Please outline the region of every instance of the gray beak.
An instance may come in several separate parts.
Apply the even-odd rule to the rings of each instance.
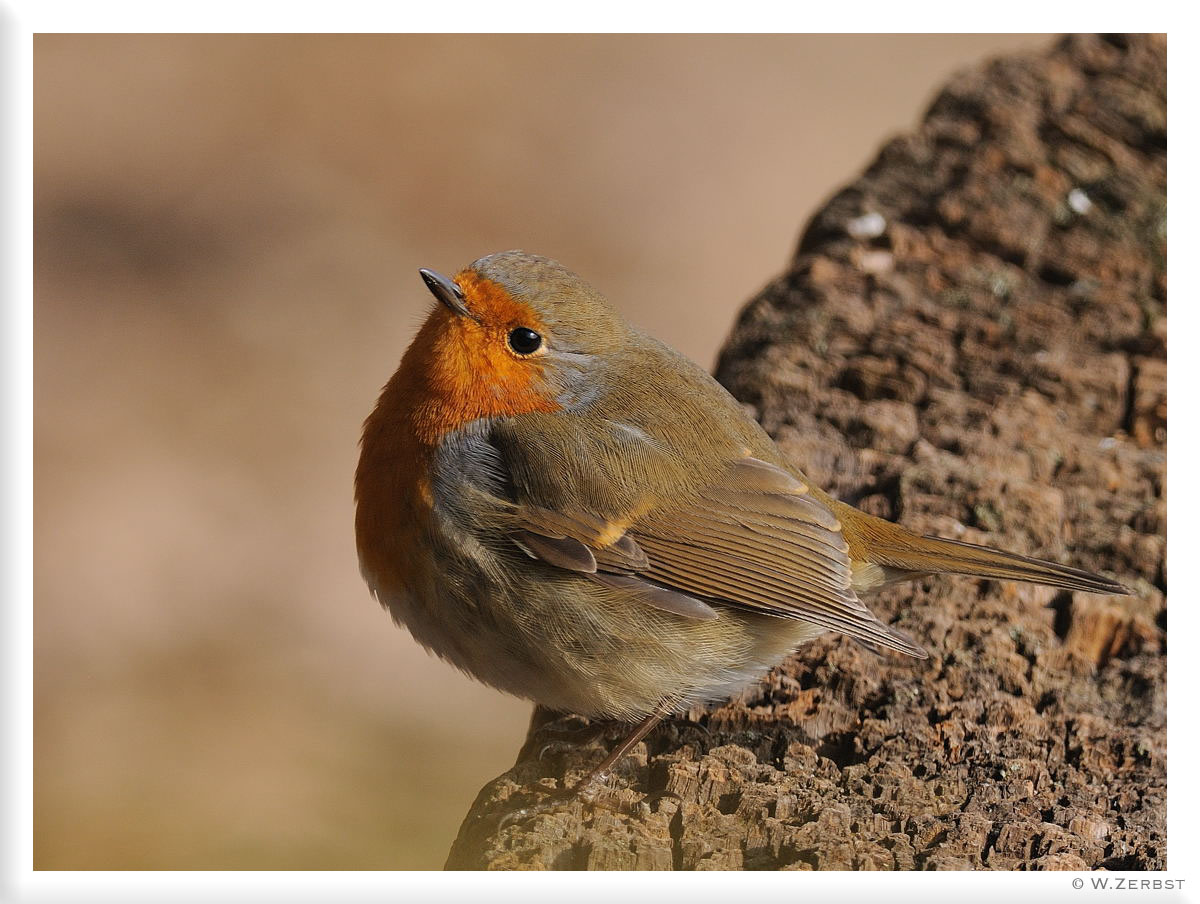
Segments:
[[[458,286],[450,279],[443,275],[429,269],[421,268],[419,272],[426,285],[437,300],[458,315],[476,319],[471,313],[464,303],[464,297]]]

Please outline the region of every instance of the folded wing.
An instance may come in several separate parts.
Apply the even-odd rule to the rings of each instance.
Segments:
[[[877,620],[851,589],[851,561],[838,517],[799,481],[778,467],[748,456],[733,464],[720,482],[690,498],[655,508],[624,524],[576,512],[561,512],[533,506],[518,506],[518,528],[512,534],[513,541],[530,556],[556,566],[589,575],[602,584],[636,591],[650,605],[690,618],[719,618],[718,604],[783,618],[799,619],[874,644],[924,658],[925,651],[905,635]]]

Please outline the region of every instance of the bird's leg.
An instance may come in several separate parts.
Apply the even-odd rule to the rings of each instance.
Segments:
[[[571,790],[508,814],[501,820],[499,828],[503,828],[512,823],[549,810],[566,798],[578,798],[588,804],[595,804],[595,789],[611,772],[617,763],[641,741],[670,713],[671,709],[664,700],[635,727],[631,734],[620,743]]]
[[[574,793],[586,800],[591,801],[591,788],[604,781],[618,762],[641,741],[669,714],[669,709],[661,702],[655,709],[636,726],[632,733],[609,753],[604,760],[586,775],[574,789]]]

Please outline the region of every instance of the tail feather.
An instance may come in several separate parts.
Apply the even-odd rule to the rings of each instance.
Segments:
[[[872,546],[871,559],[873,564],[920,573],[956,573],[988,578],[1032,582],[1065,589],[1108,594],[1128,594],[1129,590],[1118,582],[1098,574],[1048,561],[973,544],[942,538],[913,536],[914,543],[910,546]]]
[[[988,547],[943,538],[917,535],[898,525],[866,514],[843,503],[835,502],[833,507],[841,522],[855,566],[856,578],[865,586],[876,586],[935,573],[956,573],[988,578],[1032,582],[1066,589],[1108,594],[1129,594],[1129,590],[1114,580],[1088,571]]]

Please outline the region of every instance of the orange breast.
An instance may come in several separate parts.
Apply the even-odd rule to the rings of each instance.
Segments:
[[[356,538],[361,567],[376,592],[414,591],[421,586],[421,576],[428,564],[424,559],[427,547],[426,532],[432,516],[433,498],[430,470],[431,448],[417,439],[410,418],[395,416],[400,413],[392,406],[384,406],[393,384],[389,383],[376,409],[364,426],[359,463],[355,478],[356,511],[355,520]]]
[[[446,435],[478,419],[559,410],[557,402],[546,393],[540,359],[516,357],[506,349],[507,333],[519,325],[545,332],[534,311],[493,283],[468,272],[455,277],[479,323],[439,307],[432,312],[407,351],[398,370],[385,387],[375,409],[364,426],[360,459],[356,477],[356,532],[361,564],[381,588],[416,590],[422,569],[427,567],[424,537],[432,516],[433,488],[430,471],[434,451]]]

